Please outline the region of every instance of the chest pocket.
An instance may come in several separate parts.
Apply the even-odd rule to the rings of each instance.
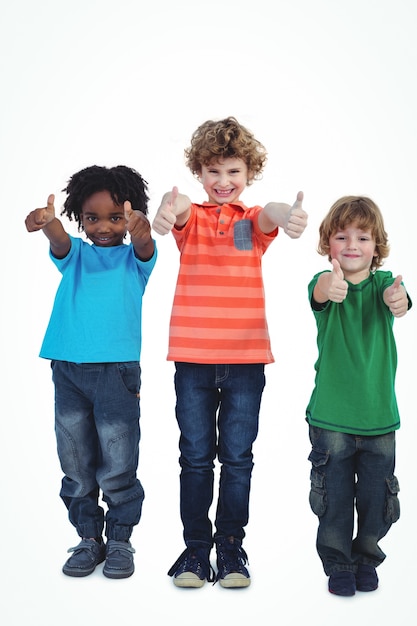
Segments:
[[[234,224],[234,229],[233,233],[234,239],[234,244],[237,250],[250,250],[253,248],[252,233],[253,226],[252,225],[252,221],[248,219],[243,219],[238,222]]]

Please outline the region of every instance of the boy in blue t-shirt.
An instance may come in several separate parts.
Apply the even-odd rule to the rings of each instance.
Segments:
[[[134,573],[133,549],[130,540],[133,528],[140,520],[144,492],[137,475],[140,436],[139,407],[142,296],[156,260],[157,253],[147,216],[147,184],[138,172],[125,166],[107,167],[90,166],[73,175],[64,191],[68,194],[61,213],[76,221],[92,244],[68,234],[55,216],[54,195],[49,195],[46,207],[33,210],[25,219],[28,232],[43,230],[50,243],[50,257],[62,275],[40,354],[42,358],[50,359],[55,387],[55,426],[58,454],[64,475],[60,495],[68,510],[69,517],[82,541],[68,551],[73,553],[63,566],[65,575],[80,577],[91,574],[99,563],[105,561],[103,572],[108,578],[126,578]],[[100,489],[107,506],[107,513],[98,503]],[[131,243],[123,243],[127,232]],[[102,538],[104,526],[107,544]]]

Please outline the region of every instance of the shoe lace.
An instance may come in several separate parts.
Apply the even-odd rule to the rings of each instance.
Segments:
[[[242,547],[239,541],[231,537],[217,542],[217,557],[218,571],[215,582],[216,582],[221,578],[231,573],[240,573],[246,576],[249,575],[244,565],[249,564],[247,553]]]
[[[178,558],[168,571],[168,575],[171,576],[178,572],[191,572],[199,575],[201,571],[209,582],[214,582],[215,573],[210,563],[208,554],[206,549],[201,548],[191,547],[187,547]]]

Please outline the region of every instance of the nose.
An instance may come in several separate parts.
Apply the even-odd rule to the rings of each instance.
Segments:
[[[219,177],[219,185],[222,187],[227,187],[229,182],[229,181],[227,173],[221,173]]]
[[[107,233],[111,231],[109,224],[106,222],[99,222],[97,229],[98,232],[101,233]]]
[[[347,242],[347,247],[350,249],[356,249],[357,245],[357,242],[355,238],[354,237],[350,237]]]

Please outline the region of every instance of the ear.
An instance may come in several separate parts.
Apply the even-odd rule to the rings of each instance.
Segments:
[[[250,186],[254,180],[255,176],[254,172],[249,170],[248,171],[247,179],[246,184],[246,186]]]

